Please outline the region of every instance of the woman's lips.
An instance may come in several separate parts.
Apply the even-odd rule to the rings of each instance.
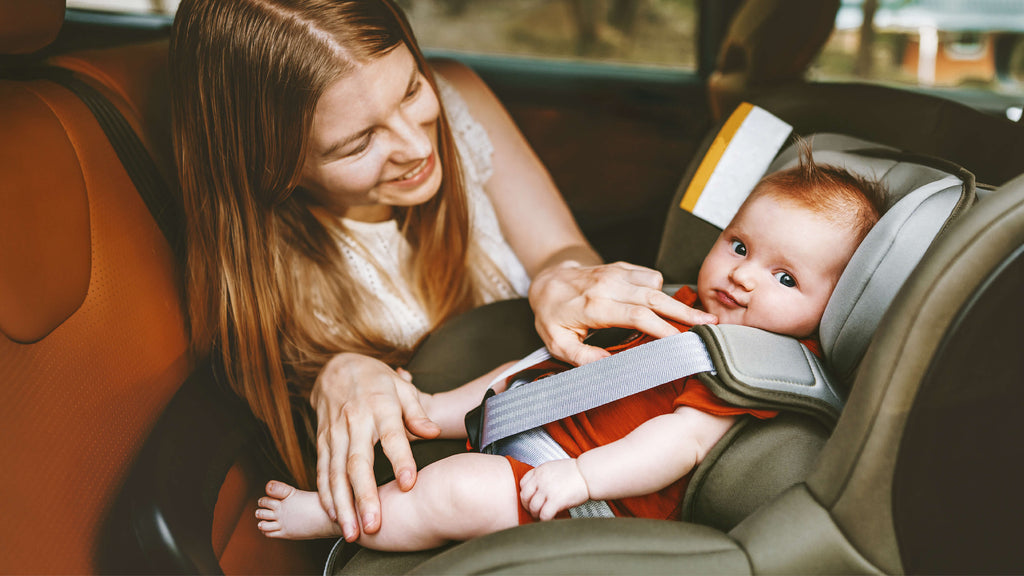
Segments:
[[[401,176],[392,180],[391,183],[407,187],[414,187],[419,185],[426,181],[430,176],[436,164],[436,154],[432,154],[415,167]]]

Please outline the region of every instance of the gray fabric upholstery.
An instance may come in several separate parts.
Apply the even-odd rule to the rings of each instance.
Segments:
[[[849,382],[864,353],[876,326],[895,295],[935,237],[975,201],[974,177],[958,166],[934,159],[911,155],[855,137],[831,133],[820,133],[805,137],[812,146],[815,163],[839,166],[882,183],[888,194],[887,210],[856,252],[839,282],[822,319],[820,337],[831,375],[840,384]],[[706,242],[707,231],[703,227],[687,225],[696,219],[691,214],[684,230],[666,231],[665,242],[680,242],[681,249],[692,250],[699,242]],[[781,151],[768,168],[769,173],[796,165],[798,160],[798,146],[791,145]],[[673,250],[663,244],[660,263],[676,270],[690,270],[694,280],[699,261],[693,254],[679,254],[689,262],[680,268],[666,262]],[[683,240],[692,236],[700,240]]]
[[[823,353],[829,359],[833,376],[840,382],[850,378],[863,355],[883,314],[928,247],[950,219],[958,215],[957,209],[965,195],[974,193],[959,179],[951,178],[932,185],[926,184],[907,194],[885,213],[857,250],[839,281],[822,318],[820,333]],[[893,187],[897,194],[904,191]]]

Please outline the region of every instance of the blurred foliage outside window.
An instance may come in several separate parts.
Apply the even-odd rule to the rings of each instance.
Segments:
[[[692,70],[696,69],[696,23],[695,0],[399,0],[409,17],[422,47],[480,53],[503,54],[547,58],[599,61],[672,67]]]
[[[835,30],[810,71],[810,77],[814,79],[892,83],[939,89],[977,90],[1016,97],[1024,104],[1024,0],[843,0],[837,18]]]
[[[398,0],[409,18],[421,46],[425,48],[489,54],[501,54],[547,58],[600,61],[679,68],[692,70],[696,68],[696,27],[695,0]],[[180,0],[67,0],[68,7],[95,10],[173,15]]]

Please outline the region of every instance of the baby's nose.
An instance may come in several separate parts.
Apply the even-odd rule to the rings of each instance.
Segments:
[[[755,285],[754,280],[754,276],[748,266],[739,266],[735,268],[730,276],[734,283],[745,290],[749,291],[753,289]]]

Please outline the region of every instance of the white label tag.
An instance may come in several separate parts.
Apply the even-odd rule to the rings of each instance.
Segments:
[[[744,103],[732,114],[715,139],[701,163],[684,196],[681,207],[719,228],[725,228],[735,215],[740,206],[756,185],[792,131],[792,126],[759,107]]]

